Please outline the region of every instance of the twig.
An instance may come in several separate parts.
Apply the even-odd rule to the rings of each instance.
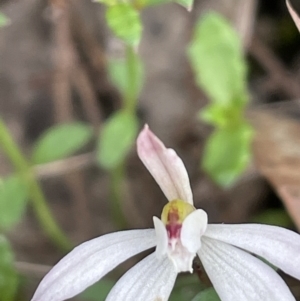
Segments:
[[[255,18],[255,13],[256,15],[258,1],[256,0],[239,0],[237,1],[236,2],[236,6],[234,9],[235,13],[234,20],[235,27],[239,34],[242,40],[242,43],[245,49],[247,49],[252,38],[254,26]]]
[[[58,16],[55,20],[54,25],[54,33],[56,49],[54,61],[57,71],[54,82],[53,91],[54,98],[53,98],[56,114],[56,118],[57,122],[65,122],[73,119],[73,115],[71,93],[71,75],[73,71],[73,67],[77,62],[77,57],[73,46],[70,28],[70,0],[51,0],[54,11],[54,14]],[[75,215],[80,239],[85,238],[89,230],[89,224],[90,216],[87,206],[88,201],[84,190],[83,177],[78,170],[71,175],[70,174],[65,176],[65,180],[73,198],[74,198],[74,215]],[[58,84],[58,81],[63,81],[63,83]]]
[[[53,37],[55,46],[54,55],[55,73],[53,83],[53,97],[55,112],[55,116],[58,121],[70,121],[73,115],[71,101],[71,87],[69,81],[69,76],[71,72],[73,62],[75,61],[74,52],[70,45],[69,24],[70,13],[69,10],[69,0],[50,0],[53,10],[54,26]]]
[[[97,135],[100,129],[101,121],[101,113],[98,106],[97,101],[97,97],[92,86],[87,73],[82,66],[78,65],[73,70],[71,78],[73,84],[80,96],[81,101],[88,118],[93,126],[96,134]]]
[[[32,263],[24,262],[15,262],[15,267],[18,272],[22,274],[35,277],[40,278],[44,276],[49,272],[52,267],[50,266]]]
[[[76,1],[72,1],[71,6],[71,22],[73,33],[75,40],[80,47],[80,49],[83,53],[83,56],[87,58],[87,64],[92,71],[94,75],[95,81],[91,84],[102,94],[107,94],[111,95],[111,100],[115,102],[114,106],[118,109],[121,105],[121,100],[120,96],[115,88],[111,83],[108,78],[107,74],[107,59],[104,51],[101,45],[97,40],[90,32],[87,27],[76,7]]]
[[[91,166],[96,162],[95,154],[93,153],[84,154],[75,156],[61,160],[58,160],[54,162],[38,165],[33,168],[33,171],[36,176],[41,179],[45,179],[59,176]]]
[[[269,74],[278,87],[280,87],[288,95],[292,98],[300,98],[300,86],[298,82],[288,73],[284,65],[280,61],[270,48],[261,40],[257,37],[254,37],[250,46],[249,49],[250,54],[254,57]]]

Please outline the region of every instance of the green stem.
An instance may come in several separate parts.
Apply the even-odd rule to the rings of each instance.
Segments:
[[[121,204],[123,187],[125,175],[125,162],[123,161],[120,165],[110,171],[110,190],[112,203],[111,208],[113,219],[119,228],[126,228],[127,224],[126,218],[125,218],[123,213]],[[124,94],[124,110],[126,110],[130,113],[134,115],[136,114],[137,95],[136,95],[137,73],[137,69],[134,48],[130,45],[126,45],[126,73],[127,85],[126,90]]]
[[[25,157],[19,149],[17,145],[12,138],[4,122],[0,118],[0,145],[8,158],[14,166],[16,170],[20,173],[22,177],[30,189],[29,190],[32,204],[37,215],[39,221],[44,231],[52,240],[55,243],[60,247],[65,250],[69,250],[71,248],[71,244],[69,240],[58,226],[53,218],[41,188],[31,171],[31,167],[29,163]]]
[[[126,48],[126,72],[128,84],[127,86],[127,90],[125,91],[124,100],[125,110],[127,110],[134,114],[135,114],[137,99],[135,93],[135,88],[137,81],[136,63],[134,49],[131,45],[127,45]]]
[[[123,229],[127,227],[127,222],[124,216],[121,204],[123,187],[125,175],[125,165],[123,161],[120,165],[110,171],[110,179],[111,189],[110,187],[111,195],[111,210],[113,218],[113,219],[118,227],[118,228]]]

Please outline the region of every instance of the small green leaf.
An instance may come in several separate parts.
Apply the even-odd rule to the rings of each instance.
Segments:
[[[27,202],[28,194],[28,187],[19,177],[15,176],[10,177],[6,178],[0,182],[0,229],[5,230],[11,227],[20,220],[25,210]]]
[[[215,13],[208,13],[196,24],[194,35],[188,49],[188,53],[196,78],[198,84],[204,90],[214,103],[227,107],[230,106],[243,107],[248,100],[248,96],[246,86],[246,64],[244,59],[240,40],[237,34],[232,27],[222,16]]]
[[[109,61],[108,68],[109,75],[111,80],[114,85],[118,88],[122,95],[126,94],[129,88],[134,89],[131,92],[132,97],[136,99],[140,93],[144,80],[144,71],[142,63],[138,55],[132,52],[132,68],[134,68],[133,73],[135,78],[131,80],[134,82],[134,86],[131,87],[129,81],[128,82],[129,77],[126,63],[124,59],[113,60]]]
[[[0,12],[0,27],[2,27],[7,26],[10,22],[10,20],[7,16]]]
[[[33,154],[32,160],[34,164],[40,164],[62,159],[72,154],[77,151],[89,142],[92,137],[92,131],[91,127],[85,124],[78,122],[73,123],[65,124],[54,126],[47,130],[37,142],[34,149]]]
[[[221,301],[214,288],[208,288],[201,292],[196,295],[192,300],[193,301]]]
[[[133,8],[130,4],[126,3],[120,3],[113,6],[108,7],[106,13],[106,19],[109,26],[116,36],[118,37],[128,44],[133,46],[137,46],[140,42],[142,31],[142,26],[140,16],[138,11]]]
[[[228,127],[233,127],[241,122],[242,114],[241,110],[239,108],[233,107],[224,107],[217,104],[212,103],[200,111],[199,116],[201,120],[205,121],[205,122],[216,126],[221,128]]]
[[[115,284],[115,282],[107,279],[102,279],[101,281],[88,288],[88,289],[79,296],[82,298],[88,301],[105,301],[106,298],[109,292]]]
[[[194,0],[175,0],[175,2],[176,2],[187,9],[189,11],[191,11],[193,7]]]
[[[112,116],[105,124],[100,135],[98,150],[98,161],[100,165],[107,169],[112,169],[118,166],[125,158],[134,143],[138,130],[138,122],[136,116],[126,111],[119,111]]]
[[[14,261],[12,251],[7,240],[6,240],[4,236],[0,235],[0,293],[1,291],[0,297],[0,301],[14,301],[17,290],[18,284],[18,277],[14,268]]]
[[[241,124],[241,125],[231,128],[218,129],[211,135],[206,143],[202,160],[202,167],[211,177],[215,182],[224,187],[228,187],[233,184],[241,173],[246,168],[250,161],[251,157],[251,145],[253,133],[251,126],[246,123]]]

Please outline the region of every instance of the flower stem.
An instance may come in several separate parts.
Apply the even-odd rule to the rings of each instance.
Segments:
[[[127,84],[127,88],[125,92],[124,98],[124,102],[125,110],[127,110],[133,114],[135,114],[137,101],[135,93],[136,93],[135,88],[137,80],[136,64],[135,57],[134,49],[131,45],[127,45],[126,48],[126,58],[125,56],[126,62]]]
[[[56,223],[51,213],[46,201],[45,197],[39,184],[32,173],[30,164],[20,150],[15,142],[12,138],[4,122],[0,118],[0,145],[2,149],[13,165],[16,170],[22,177],[22,178],[29,188],[29,192],[33,207],[36,213],[38,219],[43,230],[55,244],[64,250],[68,250],[71,248],[72,244]]]
[[[123,229],[127,227],[127,222],[123,212],[121,204],[122,196],[123,186],[125,175],[125,165],[123,161],[120,165],[110,171],[110,177],[111,189],[110,187],[111,194],[111,198],[112,202],[111,205],[111,210],[113,218],[113,219],[118,227],[118,228]]]

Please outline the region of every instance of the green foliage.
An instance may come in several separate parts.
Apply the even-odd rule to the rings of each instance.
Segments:
[[[140,93],[144,80],[144,71],[142,63],[139,57],[136,53],[132,53],[132,58],[131,62],[130,67],[133,71],[128,70],[128,63],[123,59],[111,60],[108,65],[108,71],[110,78],[112,82],[118,89],[122,95],[126,94],[128,90],[130,90],[132,97],[136,99]],[[132,74],[134,78],[130,78],[129,74]],[[133,85],[130,85],[130,79],[133,83]]]
[[[102,279],[101,281],[88,288],[85,292],[81,294],[81,296],[84,300],[91,301],[105,301],[106,298],[109,292],[112,288],[114,286],[115,282],[107,279]]]
[[[105,124],[101,131],[100,136],[97,154],[97,158],[100,165],[107,169],[113,169],[119,165],[125,158],[127,154],[132,146],[135,140],[138,130],[138,123],[137,119],[135,115],[125,110],[121,110],[113,115]]]
[[[169,300],[171,301],[175,301],[192,300],[194,296],[196,296],[199,292],[200,291],[204,289],[205,287],[200,281],[199,283],[199,278],[195,275],[179,275],[176,281],[176,283]]]
[[[225,187],[232,185],[233,183],[240,174],[247,166],[251,157],[250,148],[251,140],[253,133],[252,128],[247,124],[242,124],[233,128],[217,129],[209,138],[206,144],[203,157],[202,166],[205,171],[213,178],[213,180]]]
[[[192,41],[188,50],[188,54],[194,70],[197,83],[206,93],[210,97],[211,103],[199,113],[199,117],[204,121],[216,127],[216,129],[208,140],[204,150],[202,162],[202,167],[211,177],[218,184],[225,187],[232,185],[247,166],[251,158],[251,145],[253,134],[252,127],[244,120],[244,113],[248,100],[248,96],[246,84],[246,63],[244,59],[241,44],[238,35],[226,20],[221,16],[215,13],[209,13],[197,23]]]
[[[6,178],[0,182],[0,230],[7,230],[20,220],[24,212],[27,203],[28,193],[28,188],[24,182],[19,177],[15,176],[11,176]]]
[[[193,301],[220,301],[220,299],[215,290],[213,289],[215,288],[208,288],[201,292],[196,295],[192,300]]]
[[[92,137],[92,131],[91,127],[87,125],[80,122],[76,122],[72,123],[59,125],[52,127],[44,133],[40,139],[36,142],[35,148],[33,152],[32,160],[34,164],[40,164],[62,159],[72,154],[77,151],[85,145]]]
[[[194,69],[197,81],[210,98],[212,102],[225,107],[232,106],[243,106],[248,100],[246,85],[246,65],[243,56],[240,40],[237,34],[226,20],[216,13],[209,13],[202,18],[196,25],[193,40],[188,49],[188,53]]]
[[[4,14],[0,12],[0,28],[6,26],[10,23],[10,19],[4,15]]]
[[[252,222],[256,223],[265,224],[283,227],[287,228],[292,227],[293,223],[290,217],[284,209],[268,209],[253,218]]]
[[[18,282],[18,277],[15,270],[13,265],[14,263],[12,252],[8,242],[4,237],[0,235],[0,293],[1,291],[0,297],[0,301],[13,301],[17,290]]]
[[[128,3],[119,3],[108,7],[106,13],[106,19],[109,26],[115,35],[121,39],[127,44],[133,46],[137,46],[140,42],[142,31],[142,26],[140,17],[139,12],[135,9]]]

